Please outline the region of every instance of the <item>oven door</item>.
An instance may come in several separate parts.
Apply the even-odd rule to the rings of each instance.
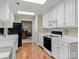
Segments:
[[[51,41],[52,39],[48,37],[44,37],[46,36],[42,37],[44,38],[43,44],[44,42],[44,47],[51,52]]]

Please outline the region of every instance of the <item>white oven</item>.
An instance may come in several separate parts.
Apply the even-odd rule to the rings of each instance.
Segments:
[[[52,33],[52,34],[47,35],[43,36],[43,46],[45,51],[50,55],[52,55],[54,45],[53,44],[53,40],[60,40],[62,35],[60,34],[63,32],[55,31],[53,32]]]

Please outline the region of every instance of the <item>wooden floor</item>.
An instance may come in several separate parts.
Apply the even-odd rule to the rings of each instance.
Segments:
[[[36,45],[31,43],[26,43],[28,44],[23,44],[23,45],[20,49],[19,47],[16,53],[16,59],[52,59],[54,58],[50,58],[40,47]]]

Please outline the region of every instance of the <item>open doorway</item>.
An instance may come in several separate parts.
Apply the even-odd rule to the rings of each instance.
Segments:
[[[32,42],[32,21],[24,21],[20,22],[22,23],[22,43],[27,43]]]

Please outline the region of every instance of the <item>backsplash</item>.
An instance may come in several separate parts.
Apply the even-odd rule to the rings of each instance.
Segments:
[[[72,28],[68,28],[64,29],[63,28],[64,32],[63,34],[69,36],[78,37],[78,28],[76,27]]]
[[[52,29],[52,31],[62,31],[63,36],[69,36],[78,37],[78,28],[76,27],[72,27],[74,28],[60,28]]]

